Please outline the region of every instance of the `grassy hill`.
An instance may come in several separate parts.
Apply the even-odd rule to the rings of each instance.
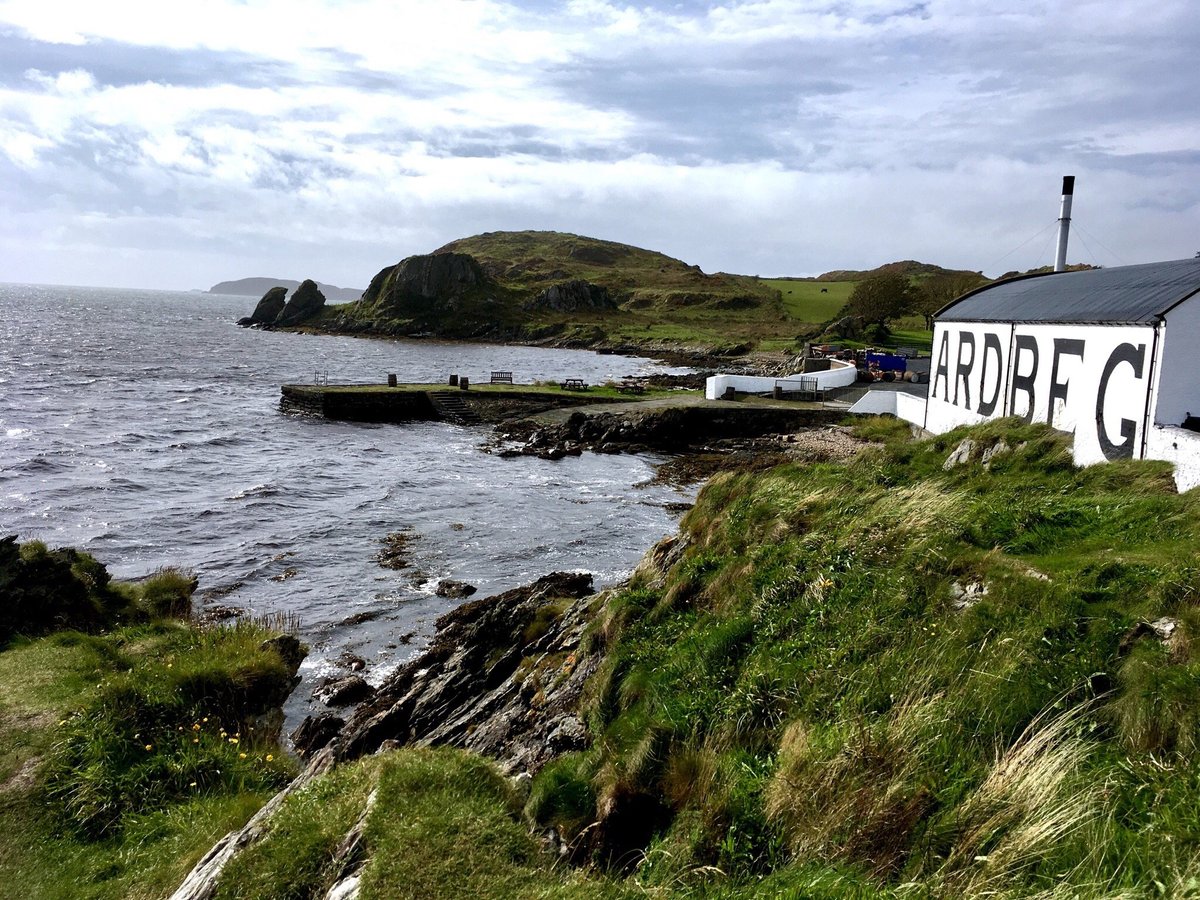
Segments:
[[[455,241],[424,257],[411,257],[378,273],[360,302],[327,308],[314,324],[332,329],[387,334],[433,334],[445,337],[542,342],[571,346],[698,344],[716,348],[780,337],[779,323],[787,319],[777,291],[756,278],[721,273],[710,275],[671,257],[627,245],[557,232],[495,232]]]
[[[688,347],[718,352],[740,352],[747,349],[792,351],[819,332],[841,309],[859,279],[882,273],[901,273],[918,281],[951,271],[935,265],[910,261],[891,262],[872,271],[831,271],[815,279],[767,278],[722,273],[708,274],[693,265],[650,250],[568,233],[526,231],[487,233],[454,241],[426,255],[409,257],[380,271],[357,302],[327,307],[306,326],[333,331],[387,335],[429,335],[462,340],[509,341],[579,347],[603,347],[657,351]],[[899,323],[902,328],[924,328],[921,318]]]
[[[952,270],[933,264],[910,260],[904,260],[884,264],[871,270],[833,270],[818,276],[813,280],[820,282],[840,282],[849,281],[856,282],[874,276],[887,274],[894,275],[903,275],[913,279],[918,279],[938,275],[961,274],[975,274],[964,270]]]
[[[579,278],[608,288],[619,307],[629,310],[675,310],[687,307],[705,306],[725,310],[769,305],[776,299],[758,278],[718,273],[713,275],[664,254],[627,245],[564,233],[528,231],[520,232],[493,232],[454,241],[433,252],[467,253],[476,259],[496,282],[517,293],[535,294],[550,284]]]

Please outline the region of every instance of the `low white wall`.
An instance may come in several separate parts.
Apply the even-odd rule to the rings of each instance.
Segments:
[[[1200,434],[1174,426],[1152,426],[1147,436],[1146,458],[1169,461],[1175,464],[1174,475],[1177,487],[1180,492],[1186,491],[1200,484]]]
[[[868,392],[849,409],[849,413],[868,415],[890,414],[916,425],[924,426],[925,415],[927,403],[927,399],[903,391],[873,390]]]
[[[808,373],[799,373],[781,378],[729,375],[717,375],[709,377],[706,381],[706,400],[716,400],[722,397],[727,387],[733,387],[736,391],[744,393],[771,393],[777,384],[783,386],[784,390],[800,390],[800,378],[816,379],[818,386],[823,390],[847,386],[855,383],[857,379],[857,367],[847,362],[832,360],[830,370]]]
[[[898,415],[898,405],[897,401],[898,391],[869,391],[851,406],[848,412],[852,414],[867,415],[881,415],[885,414]]]

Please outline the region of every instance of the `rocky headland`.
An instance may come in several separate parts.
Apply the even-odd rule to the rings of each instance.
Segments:
[[[751,350],[752,341],[728,337],[783,315],[779,292],[753,277],[703,273],[697,268],[661,254],[622,244],[556,232],[497,232],[453,242],[431,253],[410,256],[379,271],[361,297],[347,303],[308,310],[301,316],[254,314],[243,320],[244,324],[302,328],[326,332],[387,337],[435,337],[454,340],[516,343],[652,355],[680,365],[726,365]],[[672,322],[670,339],[641,333]],[[697,331],[697,316],[714,322]]]

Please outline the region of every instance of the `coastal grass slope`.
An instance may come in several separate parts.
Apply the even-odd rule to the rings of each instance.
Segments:
[[[1139,462],[1075,469],[1065,438],[1043,427],[1004,421],[912,443],[902,422],[864,426],[889,443],[851,463],[780,467],[765,473],[720,475],[711,481],[682,525],[690,548],[661,583],[634,583],[611,601],[592,635],[608,654],[588,706],[595,747],[551,765],[536,780],[528,812],[539,822],[573,836],[580,859],[635,868],[640,884],[721,893],[762,880],[805,896],[830,879],[854,891],[943,896],[1139,896],[1155,883],[1173,897],[1199,886],[1196,785],[1200,776],[1200,673],[1191,636],[1199,629],[1200,531],[1198,497],[1174,494],[1167,466]],[[966,440],[969,462],[947,468],[947,457]]]
[[[1130,461],[1078,470],[1063,434],[1008,419],[918,442],[895,420],[867,420],[856,430],[879,445],[849,462],[787,465],[761,472],[722,474],[707,484],[673,540],[623,588],[588,600],[592,618],[579,653],[604,656],[582,703],[593,745],[550,762],[522,794],[488,762],[457,750],[400,749],[344,765],[288,800],[286,822],[226,874],[223,897],[261,896],[271,882],[304,884],[293,896],[321,896],[332,880],[318,863],[358,816],[365,815],[360,897],[425,896],[820,898],[1200,897],[1200,497],[1175,494],[1167,465]]]

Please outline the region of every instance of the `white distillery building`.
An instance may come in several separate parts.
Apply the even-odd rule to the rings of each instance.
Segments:
[[[1176,482],[1183,491],[1200,482],[1200,258],[1140,265],[1019,277],[971,291],[938,312],[935,321],[928,399],[889,410],[935,433],[1001,416],[1018,416],[1074,434],[1074,458],[1080,465],[1122,458],[1164,459],[1176,463]]]

